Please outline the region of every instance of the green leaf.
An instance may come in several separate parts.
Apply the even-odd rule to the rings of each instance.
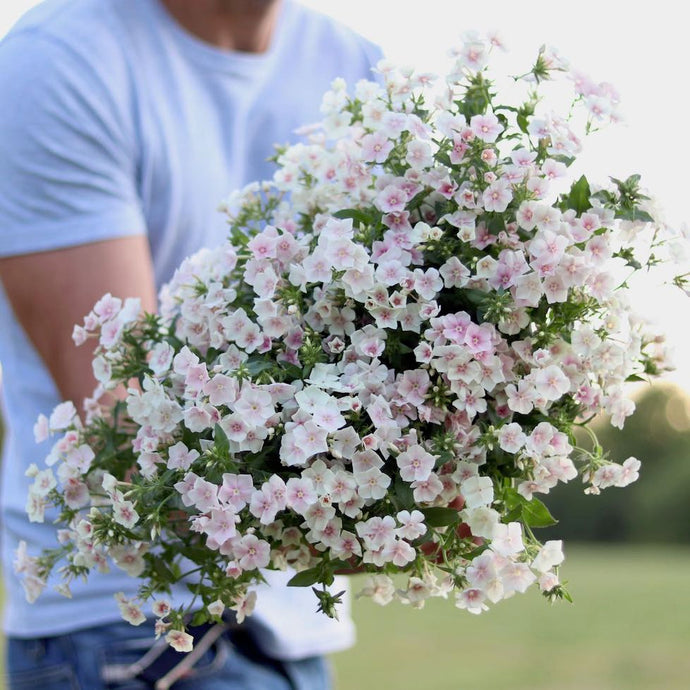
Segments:
[[[412,510],[415,505],[413,491],[408,482],[406,482],[397,474],[394,481],[394,495],[397,502],[396,508],[400,510]]]
[[[275,364],[272,360],[258,357],[251,357],[246,361],[245,366],[251,375],[255,377],[262,372],[275,366]]]
[[[229,455],[229,450],[230,446],[228,438],[221,426],[216,422],[214,429],[214,440],[215,446],[219,454],[225,456]]]
[[[626,378],[626,382],[643,382],[647,383],[648,381],[649,380],[636,374],[631,374]]]
[[[190,625],[193,627],[200,626],[208,621],[208,614],[203,610],[198,610],[194,615],[191,620]]]
[[[365,213],[358,209],[343,209],[332,214],[334,218],[343,219],[352,219],[358,225],[366,226],[371,224],[371,218]]]
[[[293,576],[288,582],[287,585],[293,587],[302,587],[311,586],[318,582],[321,575],[321,569],[317,567],[302,571]]]
[[[430,508],[425,508],[421,510],[425,517],[425,522],[432,527],[441,527],[450,525],[459,522],[459,514],[457,510],[451,508],[441,507],[432,507]]]
[[[579,214],[583,213],[591,208],[590,198],[591,192],[589,184],[584,174],[572,186],[569,194],[565,201],[567,208],[575,210]]]
[[[524,524],[531,527],[546,527],[554,525],[558,522],[550,513],[548,509],[539,499],[534,498],[522,506],[521,517]]]

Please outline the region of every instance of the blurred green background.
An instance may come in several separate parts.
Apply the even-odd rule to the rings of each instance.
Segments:
[[[516,596],[477,617],[455,608],[451,600],[430,601],[422,612],[396,603],[381,608],[366,598],[354,600],[354,614],[358,629],[358,642],[353,649],[332,656],[337,690],[363,690],[389,688],[400,690],[636,690],[688,690],[690,686],[690,398],[678,388],[659,384],[639,390],[636,412],[621,432],[602,423],[595,427],[600,441],[613,459],[621,461],[633,454],[644,462],[639,481],[623,490],[610,488],[597,497],[585,495],[580,481],[560,486],[544,499],[560,524],[537,534],[543,539],[564,538],[566,560],[560,572],[575,602],[550,604],[535,591]],[[362,587],[363,577],[353,577],[353,593]]]

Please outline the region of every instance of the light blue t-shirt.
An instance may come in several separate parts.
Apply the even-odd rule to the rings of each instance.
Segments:
[[[318,120],[321,97],[335,76],[344,76],[350,85],[367,76],[380,55],[376,47],[332,20],[285,0],[277,28],[269,50],[261,55],[220,51],[181,29],[158,0],[49,0],[28,13],[0,44],[0,255],[8,256],[47,250],[133,234],[149,235],[157,286],[170,279],[181,259],[203,246],[217,246],[226,236],[225,219],[216,209],[230,191],[254,180],[271,178],[273,144],[296,140],[295,128]],[[56,544],[54,526],[30,524],[24,511],[29,481],[23,474],[30,463],[42,464],[47,448],[35,445],[31,429],[39,413],[49,413],[60,400],[49,374],[14,317],[0,289],[0,358],[4,371],[4,412],[7,428],[2,464],[2,547],[5,584],[5,631],[16,636],[49,635],[119,619],[113,591],[134,592],[136,582],[115,568],[109,575],[93,575],[85,588],[75,583],[71,601],[48,588],[35,604],[29,605],[11,565],[18,540],[26,540],[32,553]],[[260,594],[255,620],[265,625],[263,646],[286,658],[330,651],[350,645],[354,631],[347,616],[338,624],[315,612],[313,592],[276,587]]]

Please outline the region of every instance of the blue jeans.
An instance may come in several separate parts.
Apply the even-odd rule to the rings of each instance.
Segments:
[[[136,628],[123,621],[59,636],[33,639],[8,638],[6,653],[6,690],[150,690],[154,688],[157,669],[155,664],[142,674],[133,678],[128,668],[141,659],[153,645],[153,627],[145,624]],[[328,663],[320,656],[297,661],[278,661],[265,657],[246,637],[231,630],[219,637],[188,674],[171,686],[171,690],[326,690],[331,687]]]

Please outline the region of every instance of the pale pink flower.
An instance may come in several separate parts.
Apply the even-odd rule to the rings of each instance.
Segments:
[[[167,643],[178,652],[192,652],[194,639],[190,634],[180,630],[170,630],[165,637]]]
[[[204,532],[216,543],[220,546],[236,535],[236,515],[232,509],[224,508],[211,510],[210,518],[204,528]]]
[[[386,474],[380,471],[378,468],[372,467],[364,472],[354,474],[358,485],[358,493],[361,498],[366,499],[381,499],[386,495],[388,487],[391,482],[391,478]]]
[[[467,610],[469,613],[478,614],[483,611],[488,610],[488,606],[484,603],[486,596],[484,592],[480,589],[474,588],[467,588],[456,594],[456,607]]]
[[[495,142],[499,135],[504,129],[496,116],[492,112],[484,115],[479,114],[472,117],[470,121],[470,128],[475,136],[486,142]]]
[[[168,456],[167,467],[170,469],[179,469],[188,470],[191,465],[199,456],[199,452],[195,450],[190,450],[183,442],[179,442],[168,449]]]
[[[287,506],[294,510],[300,514],[304,514],[311,505],[316,502],[318,497],[311,480],[305,477],[300,478],[290,477],[286,483],[286,496]]]
[[[498,430],[497,434],[500,447],[507,452],[515,454],[523,447],[526,440],[526,436],[519,424],[514,422],[503,426]]]
[[[426,451],[419,445],[413,445],[403,452],[399,454],[396,460],[397,464],[400,469],[400,477],[405,481],[411,482],[413,481],[426,480],[429,476],[435,465],[435,457]]]
[[[426,533],[427,528],[424,522],[424,514],[417,510],[410,511],[404,510],[397,513],[396,518],[400,526],[395,531],[396,535],[407,540],[413,540],[421,536]]]
[[[546,541],[533,561],[531,567],[542,573],[549,571],[554,567],[561,564],[564,559],[562,548],[562,541],[551,540]]]
[[[257,599],[257,594],[254,590],[243,595],[239,595],[234,599],[233,604],[229,608],[235,611],[235,617],[238,624],[242,623],[246,617],[251,615],[254,611]]]
[[[133,600],[127,599],[123,595],[121,596],[116,595],[116,597],[122,618],[131,625],[136,626],[140,625],[146,621],[146,617],[142,611],[140,605],[136,604]]]
[[[420,269],[414,269],[414,289],[423,299],[428,300],[433,299],[436,295],[443,287],[443,280],[440,275],[438,270],[434,268],[430,268],[426,270]]]
[[[383,556],[387,562],[391,562],[398,567],[402,567],[415,560],[417,554],[414,548],[404,540],[399,539],[395,539],[386,544],[383,548]]]
[[[70,400],[65,402],[61,403],[54,408],[49,420],[49,428],[53,431],[57,431],[65,429],[75,423],[75,420],[78,420],[76,408]]]
[[[628,457],[623,463],[621,472],[615,486],[620,487],[624,487],[636,481],[639,477],[639,471],[641,464],[639,460],[633,457]]]
[[[204,384],[203,389],[204,394],[209,397],[209,401],[213,406],[224,405],[230,405],[236,401],[239,388],[237,379],[233,377],[229,377],[223,374],[217,373]]]
[[[201,513],[205,513],[211,510],[220,508],[218,497],[218,491],[219,487],[211,482],[207,481],[201,477],[196,477],[192,488],[187,493],[187,498]]]
[[[435,474],[431,473],[425,480],[414,481],[411,485],[413,489],[413,497],[416,503],[426,503],[431,502],[441,494],[444,488],[443,484]]]
[[[456,287],[462,287],[467,284],[471,274],[468,268],[463,265],[457,257],[453,256],[448,259],[441,267],[439,271],[447,288]]]
[[[139,515],[134,508],[134,503],[126,500],[116,500],[113,504],[112,509],[113,519],[119,524],[128,529],[130,529],[136,525],[139,519]]]
[[[231,506],[236,513],[244,508],[251,498],[253,490],[253,480],[250,474],[239,474],[223,473],[223,482],[218,492],[218,497],[220,502]]]
[[[267,525],[273,522],[278,511],[279,507],[270,490],[265,485],[259,490],[253,490],[249,503],[249,510],[252,515],[258,518],[261,524]]]
[[[537,394],[547,400],[557,400],[570,390],[571,384],[568,378],[558,366],[554,365],[550,365],[537,371],[534,378],[534,384]]]
[[[515,522],[505,524],[501,523],[496,526],[493,539],[490,546],[491,550],[500,555],[508,557],[517,554],[524,550],[524,545],[522,539],[522,524]]]
[[[318,453],[326,452],[328,448],[327,438],[328,432],[326,429],[319,427],[314,421],[309,421],[297,427],[293,430],[293,436],[295,441],[302,450],[306,457],[310,457]]]
[[[483,192],[482,197],[484,209],[488,212],[496,212],[501,213],[505,211],[513,197],[511,183],[503,179],[498,179],[487,187]]]
[[[362,150],[361,154],[363,160],[369,162],[384,163],[393,148],[393,142],[384,134],[378,131],[371,134],[365,135],[361,141]]]

